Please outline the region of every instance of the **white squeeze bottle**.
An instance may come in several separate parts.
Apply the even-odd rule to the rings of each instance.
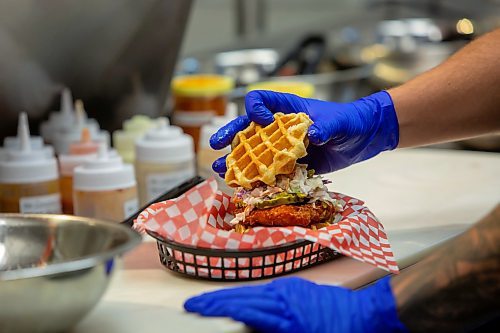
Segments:
[[[18,150],[6,150],[4,158],[0,163],[0,212],[28,213],[61,213],[61,201],[59,185],[59,177],[56,159],[52,156],[48,156],[46,148],[32,149],[30,139],[28,123],[26,113],[20,113],[18,133],[20,146]]]
[[[122,159],[118,155],[109,153],[105,144],[101,144],[99,150],[97,158],[86,162],[82,165],[75,168],[73,176],[73,206],[75,215],[81,216],[98,218],[116,222],[120,222],[131,215],[138,210],[138,199],[133,166],[122,162]]]
[[[225,125],[237,116],[236,104],[230,103],[227,108],[225,116],[217,116],[212,118],[211,122],[202,126],[200,132],[200,136],[199,149],[197,155],[197,167],[199,175],[205,178],[214,177],[217,181],[219,190],[220,190],[231,195],[233,191],[218,174],[213,171],[212,166],[213,162],[218,158],[223,156],[229,154],[231,150],[230,146],[224,148],[220,150],[215,150],[210,147],[209,141],[211,136],[216,133],[218,129]]]
[[[157,127],[148,131],[143,137],[136,141],[135,148],[136,161],[135,162],[138,185],[139,195],[141,205],[149,202],[165,192],[195,176],[195,161],[194,146],[192,137],[183,133],[180,127],[169,125],[167,118],[159,118]]]

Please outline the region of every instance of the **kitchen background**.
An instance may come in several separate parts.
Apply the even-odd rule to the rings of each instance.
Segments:
[[[0,138],[15,133],[18,112],[28,111],[33,132],[37,133],[40,122],[47,118],[50,110],[59,109],[59,97],[62,87],[71,87],[74,96],[83,100],[89,117],[96,118],[104,129],[111,131],[121,127],[123,121],[136,113],[150,116],[169,115],[171,111],[169,83],[172,74],[187,74],[203,72],[225,73],[235,77],[239,86],[264,79],[269,75],[313,74],[294,78],[314,83],[317,97],[345,101],[400,83],[439,63],[474,37],[500,25],[500,0],[461,1],[359,0],[309,0],[263,0],[249,1],[235,0],[175,1],[148,0],[138,3],[131,0],[51,1],[41,4],[33,0],[23,0],[14,2],[0,2],[0,108],[3,120],[0,124]],[[246,53],[219,55],[224,51],[255,49],[267,49],[257,54]],[[498,151],[500,143],[488,142],[474,148]],[[245,90],[237,89],[231,95],[239,103]],[[278,70],[274,68],[288,55],[292,61]]]
[[[500,25],[500,0],[456,1],[414,1],[410,0],[392,1],[361,0],[347,1],[310,0],[305,2],[298,0],[267,0],[251,1],[217,0],[213,1],[198,1],[193,6],[181,52],[188,68],[193,65],[192,57],[196,59],[210,58],[222,50],[253,47],[271,47],[283,53],[288,52],[307,36],[318,34],[326,37],[327,49],[323,57],[333,59],[338,70],[341,61],[347,62],[347,67],[355,67],[367,62],[378,62],[379,66],[372,67],[366,72],[353,72],[352,79],[359,80],[368,79],[370,87],[343,80],[339,84],[331,83],[338,79],[334,77],[310,78],[314,83],[329,81],[328,94],[321,89],[318,98],[347,100],[364,95],[372,89],[382,89],[401,83],[441,62],[472,38],[453,36],[444,36],[435,40],[425,40],[416,30],[409,34],[412,38],[397,36],[401,31],[401,25],[387,25],[380,29],[381,22],[389,20],[421,19],[421,30],[431,29],[434,24],[448,33],[456,27],[459,20],[465,29],[475,29],[472,35],[479,35]],[[500,151],[500,138],[493,136],[470,140],[464,142],[433,145],[438,148],[469,149]],[[369,53],[369,46],[380,42],[385,33],[385,43],[393,43],[394,54],[377,54],[377,47]],[[473,23],[473,27],[465,27],[469,22],[461,18],[467,18]],[[317,72],[330,71],[324,67]],[[379,56],[386,59],[373,59]]]

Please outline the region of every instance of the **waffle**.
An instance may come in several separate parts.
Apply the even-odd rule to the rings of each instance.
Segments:
[[[269,185],[274,185],[276,181],[276,175],[293,173],[297,159],[306,156],[307,138],[307,131],[312,122],[305,113],[294,113],[290,114],[276,113],[274,117],[275,121],[267,126],[263,127],[253,122],[245,129],[237,134],[232,143],[232,151],[226,158],[227,168],[225,180],[228,185],[234,187],[240,186],[250,189],[259,181]]]

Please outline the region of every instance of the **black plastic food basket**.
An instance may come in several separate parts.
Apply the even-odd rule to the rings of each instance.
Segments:
[[[168,269],[176,273],[193,278],[222,281],[245,281],[276,277],[328,262],[340,256],[338,252],[318,244],[307,241],[300,241],[280,246],[269,247],[257,250],[228,250],[201,248],[185,245],[163,238],[159,234],[148,231],[148,234],[156,239],[161,263]]]
[[[200,248],[182,244],[166,239],[156,233],[147,231],[148,234],[156,239],[161,263],[168,269],[184,276],[201,279],[223,281],[247,281],[275,277],[287,274],[328,262],[340,256],[339,252],[308,241],[299,241],[284,245],[264,248],[257,250],[229,250]],[[140,209],[122,223],[131,227],[134,221],[141,212],[153,203],[176,198],[203,181],[202,177],[196,176],[163,194]]]

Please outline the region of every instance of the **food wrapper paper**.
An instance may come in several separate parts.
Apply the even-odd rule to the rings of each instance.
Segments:
[[[178,243],[203,248],[233,250],[256,250],[268,247],[289,244],[299,240],[306,240],[314,243],[311,251],[320,246],[328,247],[346,256],[368,263],[392,273],[398,273],[398,267],[383,227],[378,220],[362,201],[339,193],[331,193],[332,197],[338,200],[343,209],[336,216],[335,222],[330,226],[317,230],[300,227],[255,227],[242,234],[233,231],[229,222],[233,217],[228,211],[231,207],[230,196],[217,190],[217,184],[215,179],[211,178],[194,187],[184,194],[175,199],[152,204],[139,215],[135,222],[135,229],[143,232],[147,230],[155,232],[162,237]],[[223,267],[234,267],[236,262],[223,262]],[[211,267],[219,265],[222,263],[211,263]],[[238,262],[240,268],[245,263]],[[207,263],[196,262],[202,266]]]

